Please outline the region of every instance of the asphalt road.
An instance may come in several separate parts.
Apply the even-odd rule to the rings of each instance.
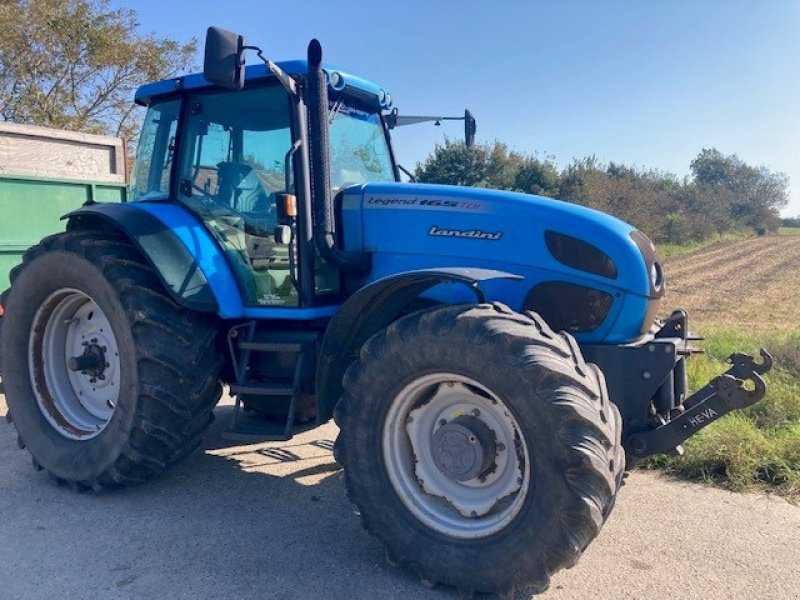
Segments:
[[[337,431],[331,424],[284,443],[241,447],[228,444],[218,436],[231,408],[222,406],[204,448],[158,479],[134,489],[103,494],[77,494],[56,485],[43,473],[33,472],[28,454],[17,449],[13,428],[2,420],[0,433],[0,599],[90,598],[309,599],[457,598],[453,589],[423,589],[413,577],[384,564],[381,544],[362,531],[355,509],[346,499],[341,474],[329,451]],[[612,518],[575,568],[555,575],[551,589],[537,599],[769,599],[800,598],[800,507],[763,494],[734,494],[700,485],[672,482],[650,473],[633,473],[623,489]],[[0,395],[0,416],[7,411]]]

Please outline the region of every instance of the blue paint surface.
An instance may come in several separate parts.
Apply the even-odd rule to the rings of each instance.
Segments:
[[[501,301],[516,310],[522,310],[527,293],[539,282],[558,281],[591,287],[609,293],[614,300],[609,314],[597,330],[574,334],[582,343],[626,343],[638,338],[647,309],[650,284],[644,258],[630,235],[635,228],[613,217],[578,205],[547,198],[475,188],[393,183],[372,183],[349,188],[344,195],[342,218],[346,249],[364,251],[372,254],[372,272],[359,283],[363,285],[397,273],[422,269],[461,267],[503,270],[522,276],[522,281],[498,279],[481,284],[489,300]],[[214,238],[202,223],[178,203],[143,203],[130,204],[132,210],[145,210],[174,232],[195,259],[212,288],[220,307],[220,316],[225,319],[250,318],[301,320],[331,317],[339,306],[299,308],[245,306],[233,272]],[[575,269],[558,262],[547,249],[544,232],[550,230],[588,241],[609,256],[617,267],[617,277],[610,278]],[[472,302],[474,297],[464,286],[442,284],[425,293],[428,297],[448,303]]]
[[[136,103],[148,105],[155,97],[171,94],[183,90],[195,90],[215,87],[204,78],[202,74],[198,73],[183,76],[178,78],[160,81],[143,85],[136,91],[135,98]],[[342,76],[345,86],[357,90],[374,98],[375,108],[381,108],[378,102],[378,98],[381,88],[375,83],[344,71],[332,65],[325,65],[324,70],[328,73],[337,72]],[[259,65],[250,65],[245,68],[245,83],[268,80],[274,77],[264,64]],[[307,71],[307,60],[294,60],[275,63],[289,75],[305,75]]]
[[[211,286],[220,307],[219,316],[225,319],[250,318],[286,320],[306,320],[330,317],[338,310],[339,306],[325,306],[308,308],[260,307],[245,306],[233,273],[213,236],[199,220],[188,212],[182,205],[175,203],[155,203],[139,202],[126,205],[130,210],[143,210],[158,219],[177,236],[194,258]]]
[[[484,189],[420,184],[371,183],[347,190],[342,210],[346,249],[370,252],[373,258],[373,270],[363,283],[368,283],[394,273],[424,268],[469,267],[504,270],[523,276],[523,281],[495,280],[483,285],[488,298],[504,302],[517,311],[522,309],[525,296],[535,284],[545,281],[559,281],[587,286],[609,293],[615,299],[609,314],[599,329],[575,335],[582,342],[624,343],[639,338],[651,286],[643,256],[631,238],[632,226],[606,214],[582,206],[542,197]],[[611,258],[617,269],[617,277],[613,279],[571,268],[557,261],[547,249],[544,233],[547,229],[590,242]],[[446,302],[469,301],[469,292],[457,286],[441,285],[427,294],[431,297]],[[461,237],[431,234],[442,231],[475,237]]]
[[[488,281],[482,285],[488,299],[504,302],[517,311],[522,309],[526,295],[535,284],[545,281],[559,281],[592,287],[610,294],[614,300],[611,310],[599,329],[575,335],[580,342],[625,343],[638,338],[647,308],[650,285],[644,259],[629,235],[635,228],[613,217],[581,206],[542,197],[473,188],[417,184],[373,183],[351,188],[345,193],[342,214],[346,249],[371,253],[373,270],[361,283],[366,284],[396,273],[429,268],[464,267],[504,270],[524,277],[519,281],[501,279]],[[304,308],[245,307],[233,273],[211,232],[181,205],[172,203],[136,203],[130,209],[145,210],[169,227],[194,257],[213,290],[220,307],[220,316],[225,319],[250,318],[301,320],[331,317],[339,308],[335,306]],[[568,267],[555,259],[546,247],[544,231],[548,230],[566,234],[592,243],[612,259],[617,269],[617,277],[612,279]],[[471,292],[462,286],[443,284],[425,294],[433,299],[450,303],[474,301]],[[432,231],[469,233],[475,237],[431,235]]]

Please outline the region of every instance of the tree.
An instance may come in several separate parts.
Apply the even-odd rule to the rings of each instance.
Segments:
[[[134,91],[141,84],[174,76],[190,68],[196,49],[196,40],[184,44],[173,40],[139,32],[135,11],[128,9],[111,9],[107,0],[4,0],[0,5],[0,120],[132,138],[138,132],[139,120],[135,115]]]
[[[503,143],[495,141],[492,145],[484,146],[487,152],[486,173],[479,185],[493,189],[514,189],[516,175],[524,159],[522,155],[514,151],[509,151],[508,147]]]
[[[503,143],[481,144],[468,149],[463,142],[452,142],[446,139],[443,145],[437,145],[433,153],[422,163],[417,166],[416,177],[419,181],[423,182],[491,188],[554,196],[558,194],[559,174],[556,165],[549,159],[544,160],[511,150]]]
[[[432,154],[428,156],[424,162],[416,166],[415,176],[418,181],[423,182],[467,186],[478,186],[484,182],[488,171],[489,149],[486,145],[476,145],[469,148],[462,142],[452,142],[446,139],[443,145],[437,144]]]
[[[692,173],[700,194],[725,204],[732,219],[740,224],[754,228],[758,233],[775,232],[780,225],[779,212],[788,202],[788,177],[782,173],[773,173],[765,167],[754,167],[744,162],[736,155],[725,155],[713,148],[703,150],[691,163]]]
[[[788,200],[788,179],[785,175],[773,173],[763,167],[751,167],[734,155],[726,156],[715,150],[703,150],[691,164],[693,177],[681,180],[669,173],[612,162],[602,164],[594,155],[574,160],[561,171],[550,158],[541,159],[536,156],[509,150],[505,144],[498,142],[467,148],[464,144],[448,142],[437,146],[433,154],[417,167],[416,174],[419,181],[512,190],[554,197],[593,208],[621,218],[644,232],[657,243],[683,243],[707,238],[715,234],[748,227],[759,233],[774,232],[780,225],[778,211]]]
[[[561,177],[557,166],[549,159],[540,159],[534,156],[526,156],[519,166],[514,178],[513,188],[525,193],[555,197],[559,196]]]

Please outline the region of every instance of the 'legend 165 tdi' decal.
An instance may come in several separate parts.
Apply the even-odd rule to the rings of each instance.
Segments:
[[[428,235],[433,236],[476,239],[478,239],[494,241],[502,239],[503,232],[488,232],[472,229],[474,230],[442,229],[435,225],[429,229]]]
[[[450,198],[397,195],[369,195],[365,200],[365,206],[369,208],[411,208],[434,209],[444,209],[474,211],[480,211],[482,208],[482,204],[474,201],[466,201]]]

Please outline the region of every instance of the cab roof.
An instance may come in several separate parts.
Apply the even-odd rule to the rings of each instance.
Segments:
[[[146,84],[142,86],[136,91],[135,98],[136,103],[145,106],[162,96],[170,95],[180,91],[189,90],[211,89],[217,87],[205,79],[202,73],[195,73],[174,78]],[[328,75],[335,72],[341,75],[346,91],[357,96],[362,100],[370,104],[374,104],[376,108],[387,108],[379,102],[379,97],[383,91],[381,87],[375,83],[332,66],[327,65],[323,67]],[[258,81],[264,81],[275,78],[264,64],[245,66],[245,80],[246,84]],[[288,75],[296,77],[305,77],[308,69],[306,60],[294,60],[275,63]]]

